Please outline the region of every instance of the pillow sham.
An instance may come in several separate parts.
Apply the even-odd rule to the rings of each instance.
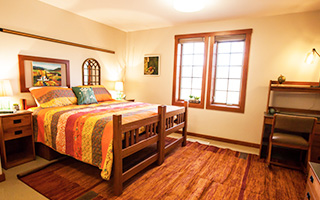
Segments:
[[[75,94],[77,98],[78,105],[80,105],[87,104],[98,103],[94,94],[94,92],[92,88],[88,87],[72,87],[72,89]]]
[[[76,104],[77,103],[77,99],[71,88],[53,87],[48,86],[46,87],[34,88],[30,89],[30,91],[36,102],[38,106],[43,108],[54,107],[70,105]]]
[[[100,102],[111,100],[112,100],[112,97],[108,90],[102,85],[88,85],[84,86],[79,86],[77,87],[92,88],[93,91],[97,101]]]

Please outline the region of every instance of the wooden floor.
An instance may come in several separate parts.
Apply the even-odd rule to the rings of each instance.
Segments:
[[[7,170],[3,170],[6,176],[6,181],[0,183],[0,199],[4,199],[23,200],[27,199],[40,200],[48,199],[42,195],[31,188],[19,180],[17,179],[16,175],[20,173],[37,167],[48,163],[49,162],[39,157],[36,157],[36,160],[11,168]],[[189,137],[188,135],[188,140],[197,141],[205,144],[217,146],[224,148],[227,148],[242,152],[245,152],[253,154],[258,154],[259,149],[239,145],[235,145],[227,143],[214,141],[211,140],[201,139],[194,137]]]
[[[271,170],[267,168],[263,160],[259,159],[258,156],[196,143],[188,143],[187,147],[180,148],[170,155],[161,166],[156,166],[141,174],[125,184],[124,193],[119,197],[114,196],[112,190],[112,182],[101,181],[99,177],[99,170],[88,165],[74,161],[70,161],[68,165],[61,164],[57,165],[52,168],[37,174],[33,174],[27,179],[31,180],[31,185],[44,194],[52,199],[74,199],[78,195],[86,197],[90,196],[94,199],[202,199],[288,199],[292,200],[297,199],[303,199],[303,195],[305,186],[305,176],[301,172],[274,166]]]

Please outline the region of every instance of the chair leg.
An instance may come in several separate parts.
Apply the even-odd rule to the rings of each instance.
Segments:
[[[270,166],[271,156],[272,148],[272,144],[273,143],[269,142],[269,147],[267,159],[267,164],[268,168]]]
[[[310,148],[307,152],[307,164],[306,162],[307,166],[309,162],[310,162],[311,156],[311,150]]]

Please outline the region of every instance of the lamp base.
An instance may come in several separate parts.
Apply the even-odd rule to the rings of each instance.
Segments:
[[[14,113],[14,111],[12,110],[0,110],[0,114],[5,114]]]

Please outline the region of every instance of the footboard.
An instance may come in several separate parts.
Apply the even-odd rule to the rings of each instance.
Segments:
[[[180,131],[182,128],[182,136],[174,142],[166,146],[165,147],[165,154],[167,153],[178,145],[182,143],[182,147],[186,145],[187,127],[187,112],[188,102],[184,102],[184,107],[181,108],[181,109],[165,113],[165,122],[164,135],[166,136],[172,133]]]
[[[161,147],[164,146],[164,132],[163,128],[164,120],[165,106],[159,106],[158,109],[158,115],[157,115],[140,120],[125,124],[122,124],[122,115],[113,115],[113,131],[114,171],[114,191],[115,195],[121,195],[123,188],[123,182],[124,182],[151,164],[157,161],[164,154],[164,148]],[[157,143],[157,151],[156,153],[123,173],[123,159],[154,143]],[[139,137],[139,127],[145,127],[145,133],[143,138]]]
[[[184,107],[166,113],[166,106],[159,106],[157,115],[140,120],[125,124],[122,124],[122,115],[113,115],[113,141],[114,149],[113,147],[114,155],[114,191],[115,195],[121,195],[123,188],[123,182],[124,182],[151,164],[157,161],[160,166],[164,161],[165,154],[175,147],[179,144],[186,145],[187,123],[187,102]],[[123,173],[123,159],[154,143],[157,143],[157,152]],[[165,146],[165,137],[170,134],[179,130],[182,129],[182,137],[171,144]],[[139,136],[139,127],[145,127],[144,137]]]

